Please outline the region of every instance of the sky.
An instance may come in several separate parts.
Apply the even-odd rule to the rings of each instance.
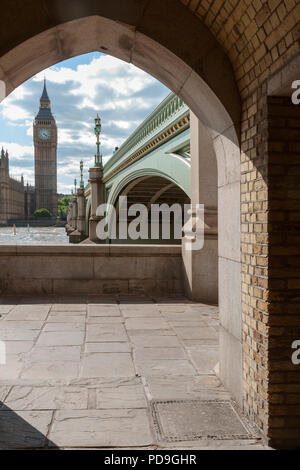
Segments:
[[[81,158],[84,162],[86,183],[88,178],[88,168],[93,165],[96,148],[94,132],[94,119],[98,112],[102,120],[102,150],[105,163],[112,155],[115,147],[119,147],[153,110],[170,92],[165,86],[149,75],[132,65],[107,55],[95,52],[64,61],[36,75],[19,87],[0,104],[0,146],[8,150],[10,157],[10,175],[20,180],[22,173],[26,183],[34,184],[33,120],[39,110],[39,102],[43,87],[43,80],[46,75],[48,92],[51,102],[52,111],[58,127],[58,193],[69,194],[73,188],[74,177],[79,180],[80,172],[79,167]]]

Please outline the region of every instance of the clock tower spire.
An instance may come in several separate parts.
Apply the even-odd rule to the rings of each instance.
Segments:
[[[40,209],[44,208],[50,211],[54,217],[57,215],[57,126],[51,110],[51,103],[47,89],[46,79],[44,79],[44,86],[40,101],[40,107],[37,115],[34,121],[33,129],[35,156],[35,180],[36,202],[36,209]]]

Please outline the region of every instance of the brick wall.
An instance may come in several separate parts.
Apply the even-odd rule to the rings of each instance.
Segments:
[[[300,36],[300,4],[298,0],[179,0],[193,11],[196,16],[210,29],[227,54],[233,66],[240,91],[242,96],[248,96],[269,76],[277,70],[300,50],[299,40]]]
[[[300,176],[300,135],[299,120],[300,106],[291,105],[290,98],[267,98],[267,79],[300,52],[300,1],[293,0],[180,0],[209,28],[226,52],[231,61],[242,99],[241,146],[241,223],[242,290],[244,402],[245,409],[272,444],[277,447],[300,444],[300,367],[291,364],[292,340],[300,339],[300,295],[300,263],[296,256],[299,252],[300,198],[300,189],[297,182]]]
[[[242,302],[243,346],[244,402],[245,409],[264,434],[268,435],[268,404],[267,400],[268,386],[268,362],[267,312],[268,278],[268,211],[269,205],[268,196],[267,113],[267,106],[266,85],[259,88],[251,97],[244,101],[242,125],[241,182],[241,231],[242,285]]]
[[[300,238],[300,107],[292,104],[290,97],[268,97],[268,126],[269,142],[268,146],[269,200],[269,258],[268,265],[269,275],[268,310],[267,323],[269,334],[268,354],[269,358],[269,372],[268,389],[270,405],[269,414],[269,435],[273,446],[282,445],[284,440],[287,445],[299,445],[300,439],[300,365],[293,365],[291,358],[293,351],[291,347],[293,341],[300,340],[300,263],[299,258],[300,250],[299,246]]]

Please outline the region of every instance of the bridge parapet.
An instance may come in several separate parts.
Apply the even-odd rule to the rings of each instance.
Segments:
[[[103,177],[105,183],[122,170],[146,155],[164,143],[171,138],[180,133],[189,127],[190,117],[190,111],[187,105],[177,96],[172,92],[149,116],[125,142],[109,161],[105,164]]]

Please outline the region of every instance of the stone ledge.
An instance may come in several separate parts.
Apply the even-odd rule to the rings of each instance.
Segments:
[[[74,256],[88,256],[90,255],[102,257],[107,256],[123,256],[142,257],[155,256],[159,257],[163,255],[181,257],[181,245],[97,245],[54,245],[4,245],[0,246],[0,255],[26,256],[30,255],[35,256],[47,255],[51,254],[55,255]]]

